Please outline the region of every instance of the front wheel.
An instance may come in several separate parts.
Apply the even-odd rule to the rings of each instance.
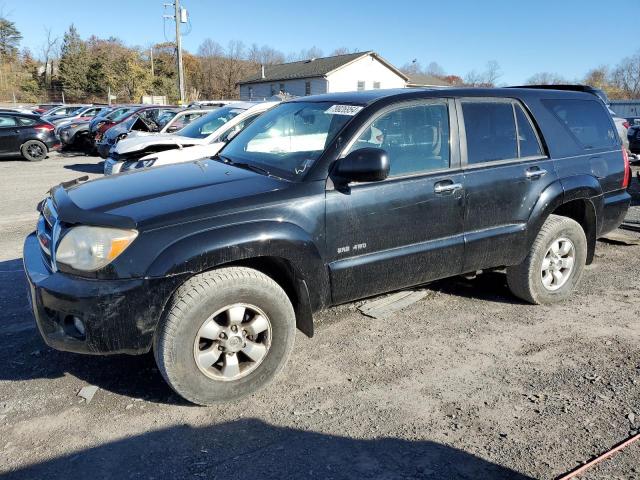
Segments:
[[[23,144],[21,150],[22,156],[26,159],[30,161],[40,161],[46,158],[48,150],[45,144],[37,140],[29,140]]]
[[[570,218],[556,215],[550,215],[541,228],[534,242],[528,255],[521,264],[507,268],[507,279],[509,287],[513,294],[522,299],[533,304],[548,304],[562,301],[570,295],[580,280],[585,267],[587,252],[587,243],[585,234],[580,224]]]
[[[242,267],[228,267],[195,276],[178,289],[158,330],[154,344],[154,353],[160,372],[168,383],[179,395],[196,404],[206,405],[238,399],[250,394],[269,383],[283,367],[291,352],[295,335],[295,316],[292,304],[283,289],[271,278],[253,269]]]

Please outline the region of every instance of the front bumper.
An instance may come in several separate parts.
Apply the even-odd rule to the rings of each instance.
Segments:
[[[100,280],[83,278],[51,271],[45,262],[36,235],[32,234],[25,239],[23,256],[24,268],[28,282],[30,303],[39,331],[46,344],[57,350],[89,354],[141,354],[150,350],[154,333],[167,301],[180,283],[184,280],[182,276],[153,279]],[[74,316],[83,322],[84,335],[74,325]]]
[[[104,141],[96,143],[96,147],[99,154],[101,158],[105,159],[109,157],[109,152],[113,145],[107,142]]]

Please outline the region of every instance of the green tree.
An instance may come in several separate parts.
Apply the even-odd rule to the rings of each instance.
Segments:
[[[88,87],[88,80],[87,78],[90,66],[90,59],[87,50],[86,44],[80,37],[73,23],[64,36],[61,51],[61,56],[59,66],[59,78],[63,85],[66,98],[72,100],[82,100],[86,96]]]
[[[3,62],[14,60],[17,58],[19,44],[23,37],[16,27],[14,23],[0,16],[0,56]]]

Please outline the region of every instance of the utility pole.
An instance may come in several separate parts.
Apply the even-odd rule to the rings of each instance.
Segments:
[[[175,12],[176,37],[177,57],[178,78],[179,82],[179,87],[180,105],[184,104],[185,98],[185,87],[184,82],[183,61],[182,56],[181,33],[180,34],[181,15],[180,0],[174,0]]]
[[[153,54],[153,45],[150,49],[150,55],[151,69],[151,73],[152,81],[154,78],[154,71]]]

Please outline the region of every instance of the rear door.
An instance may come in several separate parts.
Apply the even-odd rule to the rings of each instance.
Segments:
[[[6,114],[0,114],[0,155],[5,155],[14,154],[19,152],[19,147],[20,131],[16,117]]]
[[[457,119],[453,113],[453,101],[438,99],[397,104],[382,111],[363,128],[347,151],[352,151],[365,147],[383,148],[388,154],[390,165],[390,175],[385,181],[350,184],[348,188],[328,189],[326,196],[326,240],[334,303],[339,303],[460,273],[463,259],[463,195],[457,136]]]
[[[521,260],[526,244],[526,230],[530,214],[542,191],[557,179],[553,163],[543,149],[539,134],[524,105],[517,100],[498,98],[465,98],[458,100],[461,128],[461,154],[464,174],[465,198],[464,228],[465,232],[465,260],[463,270],[468,273],[479,269],[514,264]]]

